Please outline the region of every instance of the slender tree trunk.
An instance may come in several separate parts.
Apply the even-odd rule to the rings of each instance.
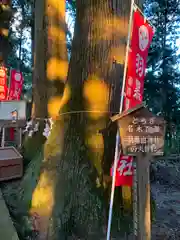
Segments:
[[[56,121],[57,118],[61,109],[68,100],[69,96],[69,88],[64,86],[67,76],[67,72],[68,64],[67,60],[66,37],[65,10],[65,0],[54,0],[35,0],[35,36],[34,53],[35,57],[34,68],[33,89],[34,97],[34,106],[33,117],[37,119],[40,123],[40,130],[37,135],[33,136],[31,141],[27,141],[26,149],[31,157],[31,162],[28,167],[20,184],[13,189],[8,189],[7,193],[7,201],[11,208],[11,213],[17,218],[17,212],[21,210],[22,218],[24,223],[25,215],[27,218],[27,211],[33,218],[35,227],[39,232],[39,239],[46,239],[49,221],[52,214],[54,202],[54,195],[57,179],[57,175],[59,172],[57,166],[58,165],[63,146],[63,118]],[[45,117],[52,117],[54,121],[53,129],[51,135],[44,145],[42,143],[42,131],[44,127],[44,123]],[[19,224],[19,232],[24,236],[23,230]],[[37,219],[35,218],[38,214],[40,220],[37,225]],[[31,155],[30,155],[33,151],[36,153]],[[12,196],[16,196],[16,201]]]
[[[47,43],[46,34],[45,13],[45,1],[41,0],[42,1],[36,1],[35,6],[35,37],[34,52],[35,50],[34,58],[35,56],[34,63],[34,74],[33,89],[34,105],[35,109],[34,113],[34,117],[44,118],[47,117],[47,103],[48,99],[47,94],[47,80],[46,73],[47,55],[46,50],[47,52],[47,46],[46,41]]]
[[[34,47],[35,43],[34,45],[35,37],[35,19],[34,21],[35,17],[35,1],[37,0],[32,0],[31,5],[31,15],[32,13],[31,21],[30,26],[31,24],[31,50],[32,52],[31,56],[31,60],[33,68],[33,73],[34,71],[34,56],[35,58],[34,53]]]
[[[10,45],[8,39],[9,31],[9,27],[11,15],[11,0],[10,0],[6,2],[8,3],[1,1],[0,4],[0,13],[1,11],[0,20],[0,64],[4,64],[5,65],[7,61],[9,49],[10,49]]]
[[[33,88],[33,102],[32,117],[38,119],[40,123],[40,130],[32,139],[28,139],[25,143],[24,150],[24,155],[29,161],[34,158],[45,141],[45,139],[42,135],[42,132],[45,125],[45,118],[51,117],[55,119],[59,114],[60,108],[64,105],[67,100],[68,96],[68,90],[64,91],[64,89],[67,76],[68,64],[67,60],[66,37],[65,10],[65,5],[64,0],[60,3],[57,1],[42,0],[38,1],[35,1],[35,33],[34,56]],[[63,96],[64,92],[65,92],[66,96]]]
[[[167,144],[168,150],[170,150],[172,146],[171,147],[172,142],[171,141],[172,137],[171,128],[171,114],[172,110],[168,107],[168,102],[169,96],[168,87],[167,87],[169,83],[168,84],[169,79],[166,77],[167,73],[168,60],[166,56],[167,52],[167,32],[168,10],[167,12],[168,6],[168,1],[166,1],[166,7],[164,11],[164,24],[163,35],[162,44],[163,48],[163,52],[162,61],[163,59],[162,68],[162,82],[163,86],[161,90],[162,106],[162,111],[164,119],[167,121],[166,131],[166,135],[165,137]]]
[[[46,74],[47,56],[47,39],[45,19],[45,7],[46,5],[45,0],[41,0],[39,1],[35,1],[35,10],[34,14],[35,18],[34,31],[35,29],[34,36],[34,54],[33,52],[34,58],[33,76],[32,87],[33,95],[32,118],[41,118],[40,124],[40,128],[36,135],[31,138],[27,137],[23,144],[23,155],[27,164],[35,157],[42,147],[42,145],[45,141],[45,137],[42,134],[44,126],[44,122],[43,119],[48,117],[47,108],[48,97],[47,95],[48,83]]]
[[[52,213],[54,204],[54,194],[57,182],[57,166],[63,146],[63,119],[58,118],[61,109],[67,101],[69,95],[68,87],[65,88],[65,83],[67,76],[68,64],[67,59],[66,36],[65,9],[65,0],[60,1],[56,0],[55,1],[47,0],[41,1],[37,0],[35,9],[39,15],[39,9],[42,9],[43,22],[41,17],[39,28],[36,25],[36,30],[40,31],[39,35],[41,38],[35,40],[36,45],[35,58],[35,67],[39,60],[39,68],[35,74],[35,86],[36,86],[34,98],[35,108],[35,117],[43,120],[46,116],[53,118],[54,122],[53,127],[52,134],[46,142],[43,151],[43,160],[40,172],[39,182],[34,190],[32,198],[31,210],[30,211],[32,215],[37,214],[39,215],[39,239],[46,239],[48,232],[48,226]],[[39,79],[37,73],[39,71],[41,71],[41,77],[43,73],[45,78]],[[37,55],[39,50],[39,56],[41,53],[42,59]],[[57,159],[53,159],[55,155]]]
[[[24,24],[23,19],[20,25],[20,31],[19,46],[18,61],[18,67],[19,71],[21,71],[22,63],[22,51],[23,37]],[[20,6],[22,10],[22,15],[24,18],[25,14],[25,9],[23,4],[23,2]]]

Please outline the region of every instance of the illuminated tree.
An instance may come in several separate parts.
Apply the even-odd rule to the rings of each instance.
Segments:
[[[33,200],[36,206],[42,203],[39,211],[41,216],[46,215],[44,219],[48,219],[51,214],[48,235],[49,239],[63,239],[73,234],[81,238],[95,239],[99,239],[102,234],[102,227],[105,223],[104,193],[104,186],[107,185],[102,167],[102,163],[104,148],[103,136],[97,132],[106,127],[109,116],[109,102],[113,105],[116,99],[114,92],[111,93],[113,73],[117,82],[117,73],[113,65],[114,57],[121,66],[124,62],[125,46],[125,40],[127,36],[130,4],[124,5],[123,11],[115,0],[112,4],[107,0],[103,1],[95,1],[87,0],[86,2],[79,0],[76,3],[77,10],[73,43],[68,75],[66,86],[59,110],[61,114],[68,113],[64,115],[60,115],[59,120],[60,129],[55,124],[51,135],[45,145],[45,157],[41,173],[39,185],[33,196]],[[116,91],[120,92],[120,85],[117,85]],[[46,197],[44,203],[41,200],[42,195]],[[118,105],[116,105],[116,111],[118,111]]]

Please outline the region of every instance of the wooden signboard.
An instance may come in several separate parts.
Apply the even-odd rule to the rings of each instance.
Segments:
[[[22,133],[21,128],[23,128],[25,126],[26,122],[26,102],[22,100],[17,100],[19,101],[12,100],[14,101],[0,101],[0,130],[2,129],[1,147],[4,147],[5,143],[5,129],[8,128],[19,128],[19,147],[21,147],[22,141]]]
[[[144,107],[140,107],[140,108],[135,110],[128,114],[123,116],[118,119],[118,123],[120,132],[122,148],[124,154],[135,156],[139,153],[150,153],[153,155],[163,155],[164,150],[165,122],[163,118],[156,116],[153,115],[149,110]]]
[[[151,240],[151,231],[150,196],[149,166],[151,157],[155,155],[163,155],[164,142],[165,128],[165,122],[163,118],[154,115],[142,104],[133,109],[127,111],[112,117],[111,119],[113,122],[118,121],[119,128],[123,153],[123,154],[128,155],[135,156],[133,164],[134,164],[133,195],[133,212],[134,234],[134,240]]]

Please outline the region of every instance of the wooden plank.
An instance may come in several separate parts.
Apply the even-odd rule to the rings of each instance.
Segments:
[[[164,149],[165,122],[163,118],[158,117],[154,115],[149,111],[145,108],[144,108],[139,109],[139,110],[127,115],[124,117],[118,120],[119,128],[121,139],[122,149],[124,154],[133,156],[138,155],[138,152],[150,153],[154,155],[163,155]]]
[[[11,160],[19,158],[23,158],[21,154],[13,147],[7,147],[1,148],[0,146],[0,160],[6,160],[11,159]]]
[[[135,161],[134,162],[134,167],[133,184],[133,228],[134,228],[133,230],[134,240],[138,240],[139,233],[138,235],[139,227],[139,223],[138,212],[139,214],[138,205],[139,207],[138,202],[138,190],[137,173],[137,165]]]
[[[142,240],[151,240],[151,223],[150,194],[150,188],[149,171],[150,155],[148,154],[139,154],[137,157],[137,163],[136,161],[137,166],[136,170],[137,182],[137,204],[136,209],[137,213],[134,217],[134,221],[137,220],[137,225],[136,223],[137,231],[137,236],[135,236],[135,239]],[[135,195],[134,198],[136,197]]]
[[[9,128],[13,127],[11,128],[21,128],[25,127],[26,123],[26,121],[24,120],[18,120],[15,122],[10,121],[12,120],[0,120],[0,128],[6,127],[5,128],[11,127]]]
[[[111,121],[114,122],[132,113],[135,111],[136,111],[144,107],[145,106],[142,102],[142,104],[140,104],[135,107],[123,112],[116,115],[112,117],[111,116]]]

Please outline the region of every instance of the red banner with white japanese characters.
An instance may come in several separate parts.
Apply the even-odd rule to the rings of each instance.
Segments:
[[[132,182],[133,168],[132,166],[133,162],[133,158],[130,156],[125,156],[121,155],[119,159],[117,164],[116,177],[116,186],[120,186],[124,185],[128,186],[132,186]],[[111,176],[113,176],[113,166],[111,169]]]
[[[144,82],[145,75],[148,53],[148,52],[153,36],[153,29],[145,19],[143,15],[137,10],[136,10],[133,15],[133,26],[132,31],[131,46],[128,58],[128,67],[127,71],[124,98],[124,110],[127,110],[134,107],[139,104],[143,102]]]
[[[20,100],[21,92],[22,92],[23,82],[23,77],[22,73],[14,69],[12,71],[11,69],[10,78],[10,87],[9,89],[8,100]]]
[[[6,69],[4,67],[0,67],[0,101],[5,100],[6,100],[7,94],[7,80]]]
[[[123,110],[127,110],[134,107],[139,104],[141,104],[143,100],[144,84],[145,73],[148,54],[148,52],[153,36],[153,29],[145,19],[143,15],[137,10],[133,14],[132,34],[131,39],[131,45],[128,56],[127,72],[125,86],[124,99]],[[118,186],[126,185],[131,187],[133,183],[133,156],[125,156],[121,155],[118,164],[116,175],[116,181],[115,185]],[[113,166],[111,169],[111,177],[112,173]]]

